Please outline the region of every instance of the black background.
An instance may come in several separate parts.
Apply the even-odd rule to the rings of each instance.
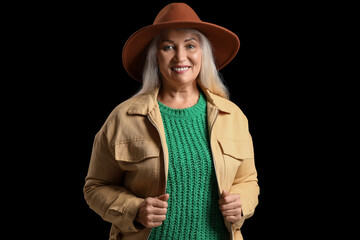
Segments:
[[[88,207],[84,199],[82,190],[87,172],[94,137],[114,107],[131,96],[140,88],[140,84],[129,77],[122,66],[121,57],[122,47],[130,35],[140,28],[151,24],[159,11],[170,1],[142,2],[132,1],[113,4],[101,2],[67,3],[33,6],[27,14],[29,21],[22,21],[20,38],[26,39],[19,48],[24,50],[24,73],[32,78],[22,85],[24,90],[22,104],[27,111],[19,121],[26,119],[29,131],[26,142],[35,160],[23,164],[34,169],[28,177],[22,179],[22,184],[36,194],[30,197],[31,215],[26,217],[26,224],[33,223],[33,217],[40,215],[42,220],[28,230],[27,235],[47,238],[100,240],[108,238],[110,223],[104,221]],[[250,131],[253,138],[260,190],[259,204],[253,217],[245,221],[242,231],[245,240],[274,239],[306,239],[310,235],[314,237],[322,236],[328,208],[324,208],[325,177],[318,178],[322,149],[319,139],[328,128],[321,117],[327,110],[324,106],[324,99],[318,96],[325,89],[322,81],[324,50],[318,35],[327,30],[327,25],[322,21],[318,6],[301,2],[284,3],[245,1],[221,1],[217,2],[185,1],[194,9],[202,20],[228,28],[239,36],[241,46],[238,54],[232,62],[221,71],[231,95],[231,100],[239,106],[248,118]]]

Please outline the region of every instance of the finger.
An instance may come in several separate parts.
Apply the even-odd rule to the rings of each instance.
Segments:
[[[152,228],[157,227],[161,225],[162,225],[163,222],[161,221],[157,222],[150,222],[146,225],[143,226],[146,226],[148,228]]]
[[[219,204],[223,204],[226,203],[225,198],[226,197],[230,194],[225,190],[223,190],[220,196],[219,203]]]
[[[154,222],[161,222],[165,221],[166,217],[166,215],[153,215],[152,220]]]
[[[240,196],[237,194],[227,194],[227,195],[219,199],[219,203],[220,205],[223,204],[228,204],[236,201],[240,201]]]
[[[220,204],[219,207],[222,211],[229,210],[237,209],[241,209],[242,205],[240,201],[232,201],[234,202]]]
[[[158,215],[166,215],[167,211],[167,208],[166,208],[153,207],[149,208],[148,212],[149,214]]]
[[[153,206],[151,207],[158,208],[166,208],[168,207],[168,203],[165,201],[164,201],[154,198],[151,205]]]
[[[221,197],[223,198],[229,195],[229,192],[224,189],[222,192]]]
[[[166,219],[166,215],[158,215],[150,214],[152,215],[148,215],[146,219],[146,220],[148,223],[155,222],[162,222]]]
[[[239,221],[240,219],[241,221],[241,216],[228,216],[224,218],[226,219],[226,220],[232,223],[235,223]]]
[[[168,207],[168,203],[167,202],[169,198],[169,194],[165,194],[161,195],[155,198],[153,198],[152,206],[159,208],[166,208]]]
[[[157,227],[161,225],[163,221],[146,221],[141,224],[148,228],[152,228]]]
[[[241,210],[240,208],[236,208],[238,209],[226,210],[222,211],[222,214],[224,217],[229,216],[241,216]]]
[[[162,201],[168,201],[169,197],[169,194],[165,194],[161,195],[155,198]]]

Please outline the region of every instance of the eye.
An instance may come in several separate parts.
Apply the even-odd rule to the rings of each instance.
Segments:
[[[193,44],[188,44],[186,47],[189,49],[193,49],[197,47]]]
[[[173,50],[174,48],[174,46],[170,45],[166,45],[168,46],[164,46],[163,49],[164,51]]]

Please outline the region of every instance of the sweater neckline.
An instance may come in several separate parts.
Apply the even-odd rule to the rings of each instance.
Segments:
[[[166,116],[180,118],[178,117],[185,118],[190,118],[206,113],[206,99],[203,92],[201,91],[200,90],[199,98],[198,102],[194,105],[190,107],[182,109],[176,109],[169,107],[165,105],[159,101],[156,102],[158,102],[161,114]]]

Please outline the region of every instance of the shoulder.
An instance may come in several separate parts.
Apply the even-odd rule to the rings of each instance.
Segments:
[[[110,113],[104,123],[100,131],[106,131],[109,127],[114,128],[116,127],[113,125],[117,125],[122,121],[129,117],[128,113],[127,113],[131,106],[138,101],[141,97],[142,96],[137,95],[132,97],[131,97],[124,101],[118,104]]]
[[[229,118],[238,123],[243,123],[246,125],[248,124],[248,120],[245,114],[242,110],[237,104],[232,101],[227,99],[223,99],[224,103],[225,106],[226,104],[226,108],[229,114],[226,114],[227,118]]]
[[[141,95],[137,95],[132,97],[122,102],[115,107],[109,115],[109,118],[113,118],[117,116],[125,114],[126,115],[128,110],[142,97]]]
[[[224,104],[226,104],[229,109],[234,113],[244,115],[245,117],[245,115],[239,106],[240,105],[238,105],[234,102],[232,100],[226,99],[223,98]]]
[[[230,100],[214,94],[209,91],[207,91],[207,99],[209,103],[215,106],[221,111],[232,117],[238,117],[246,119],[246,116],[237,104]]]

